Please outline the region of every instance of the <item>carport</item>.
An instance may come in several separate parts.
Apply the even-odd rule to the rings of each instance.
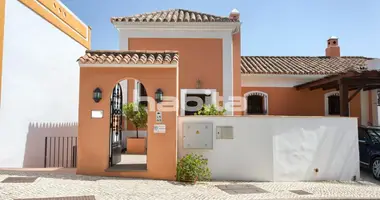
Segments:
[[[366,91],[380,88],[380,71],[376,70],[364,70],[360,71],[356,70],[348,70],[348,71],[328,76],[317,80],[294,86],[298,90],[306,89],[313,90],[319,89],[328,90],[334,89],[339,91],[340,97],[340,116],[349,116],[349,103],[361,90]],[[349,97],[349,91],[356,91],[353,93]]]

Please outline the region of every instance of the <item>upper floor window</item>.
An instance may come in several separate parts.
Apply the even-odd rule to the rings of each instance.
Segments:
[[[268,96],[266,93],[258,91],[251,91],[253,92],[249,92],[244,95],[246,99],[246,114],[250,115],[263,114],[268,114]]]

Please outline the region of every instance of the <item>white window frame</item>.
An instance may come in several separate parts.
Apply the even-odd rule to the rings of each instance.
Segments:
[[[211,104],[212,104],[216,105],[217,101],[216,96],[217,94],[216,89],[181,89],[181,95],[180,112],[180,116],[185,116],[186,100],[187,93],[188,94],[207,94],[207,95],[211,94]]]
[[[244,115],[252,115],[247,113],[248,105],[248,96],[251,96],[257,94],[261,96],[263,96],[264,100],[264,109],[266,110],[266,114],[263,115],[267,115],[269,114],[269,110],[268,95],[267,93],[260,91],[251,91],[246,93],[245,92],[244,97],[245,101],[244,102],[245,109],[244,110]]]
[[[328,110],[329,111],[328,107],[329,109],[328,101],[328,97],[333,96],[339,96],[340,99],[340,92],[338,91],[330,91],[332,92],[325,93],[324,98],[325,115],[326,116],[341,116],[339,115],[329,115],[329,114]],[[349,116],[351,116],[350,109],[350,101],[349,104]]]

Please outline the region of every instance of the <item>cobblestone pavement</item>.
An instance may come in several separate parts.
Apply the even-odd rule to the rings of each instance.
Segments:
[[[376,181],[338,182],[339,181],[327,182],[297,182],[287,183],[251,182],[247,183],[239,182],[215,182],[199,183],[195,185],[185,185],[174,182],[152,180],[132,179],[128,179],[105,177],[82,176],[71,174],[59,174],[35,172],[20,172],[0,171],[0,200],[22,199],[29,198],[63,197],[68,196],[93,196],[98,200],[132,200],[136,199],[151,200],[168,200],[173,199],[178,200],[182,199],[195,200],[199,199],[206,200],[212,199],[216,200],[273,199],[380,199],[380,187]],[[219,189],[223,185],[230,185],[237,184],[252,185],[258,187],[257,191],[263,190],[268,192],[263,193],[249,194],[230,194]],[[39,177],[35,180],[28,178],[29,183],[22,183],[22,179],[13,179],[4,180],[10,177],[23,177],[21,176],[35,177]],[[300,195],[289,191],[291,190],[300,190],[311,194],[305,195]],[[15,183],[11,183],[13,180],[19,181]]]

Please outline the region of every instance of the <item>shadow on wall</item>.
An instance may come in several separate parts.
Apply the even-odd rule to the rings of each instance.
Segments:
[[[69,123],[30,123],[28,129],[24,156],[23,167],[26,168],[43,168],[45,163],[45,138],[48,137],[49,139],[54,137],[55,138],[62,137],[60,138],[66,138],[66,143],[64,140],[53,143],[57,145],[53,148],[58,152],[58,148],[63,152],[67,152],[70,154],[67,149],[69,145],[66,145],[67,143],[71,146],[70,142],[67,138],[75,137],[76,138],[78,134],[78,124],[75,122]],[[64,163],[68,162],[65,157],[62,157],[57,160],[59,161],[65,158]],[[70,156],[66,156],[68,160]],[[55,161],[58,158],[54,158]],[[56,144],[61,144],[60,146]]]

